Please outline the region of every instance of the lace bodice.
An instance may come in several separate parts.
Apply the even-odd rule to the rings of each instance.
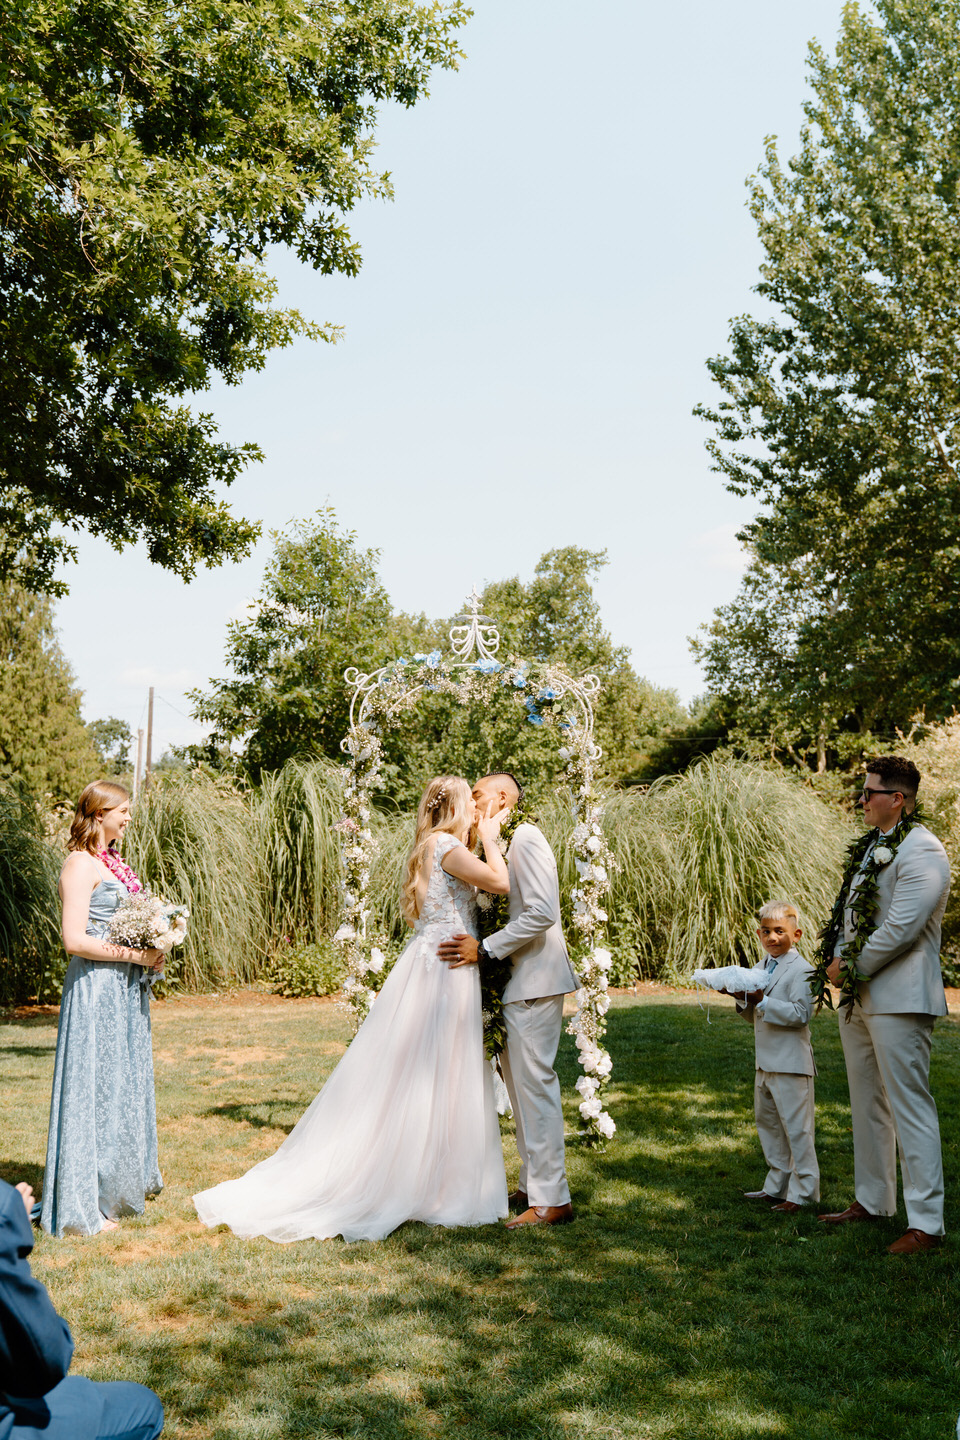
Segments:
[[[477,935],[477,910],[474,887],[446,873],[442,867],[442,859],[462,842],[449,834],[441,833],[436,840],[432,868],[425,897],[415,927],[415,934],[420,935],[429,929],[439,926],[451,931],[461,930],[471,935]]]

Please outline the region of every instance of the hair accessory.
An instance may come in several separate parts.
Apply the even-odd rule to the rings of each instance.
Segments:
[[[432,812],[436,810],[447,797],[448,792],[445,784],[443,784],[433,799],[429,802],[428,809]]]

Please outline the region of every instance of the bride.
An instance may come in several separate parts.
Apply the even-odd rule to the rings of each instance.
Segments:
[[[492,1224],[507,1214],[507,1193],[491,1070],[484,1057],[478,966],[452,968],[437,958],[438,942],[463,930],[476,935],[475,887],[497,894],[509,893],[508,869],[496,843],[504,812],[479,820],[466,779],[444,775],[429,782],[418,807],[415,842],[407,863],[402,899],[404,916],[415,931],[343,1058],[279,1150],[240,1178],[220,1184],[193,1197],[200,1217],[208,1225],[226,1224],[241,1237],[263,1235],[278,1242],[342,1235],[345,1240],[380,1239],[409,1219],[446,1226]],[[475,834],[482,841],[485,861],[470,853]]]

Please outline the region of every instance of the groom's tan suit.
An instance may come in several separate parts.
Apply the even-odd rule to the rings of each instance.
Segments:
[[[501,1063],[516,1122],[517,1143],[521,1162],[519,1189],[528,1195],[530,1206],[561,1206],[569,1203],[570,1195],[565,1173],[563,1121],[560,1084],[553,1067],[561,1032],[564,995],[580,987],[570,963],[560,925],[560,896],[556,862],[547,840],[535,826],[525,822],[518,826],[507,854],[510,883],[508,925],[483,941],[485,949],[494,957],[511,956],[513,971],[503,995],[507,1044]]]
[[[899,1149],[908,1226],[933,1235],[943,1235],[943,1169],[937,1109],[929,1089],[929,1066],[934,1018],[948,1013],[940,965],[941,922],[950,889],[950,868],[943,846],[924,826],[911,828],[891,861],[878,872],[878,924],[862,950],[857,969],[871,978],[860,986],[861,1004],[853,1006],[850,1020],[841,1019],[840,1030],[848,1077],[854,1145],[856,1200],[873,1215],[893,1215],[896,1209],[896,1156]],[[853,915],[848,905],[840,954],[854,936]],[[859,883],[854,876],[850,899]]]

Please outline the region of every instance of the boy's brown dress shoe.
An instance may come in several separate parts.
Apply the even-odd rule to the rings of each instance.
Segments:
[[[798,1203],[787,1200],[772,1207],[773,1211],[788,1214],[794,1214],[801,1210],[802,1206]]]
[[[888,1253],[898,1255],[911,1254],[928,1251],[939,1247],[942,1243],[944,1237],[937,1235],[933,1235],[916,1228],[912,1228],[903,1236],[888,1247]]]
[[[521,1226],[536,1225],[555,1225],[569,1223],[574,1219],[572,1205],[568,1203],[560,1206],[537,1206],[529,1208],[512,1221],[507,1222],[505,1228],[512,1230]]]
[[[878,1218],[855,1200],[847,1210],[840,1212],[822,1214],[817,1217],[820,1222],[829,1225],[839,1225],[864,1220],[872,1220]]]

